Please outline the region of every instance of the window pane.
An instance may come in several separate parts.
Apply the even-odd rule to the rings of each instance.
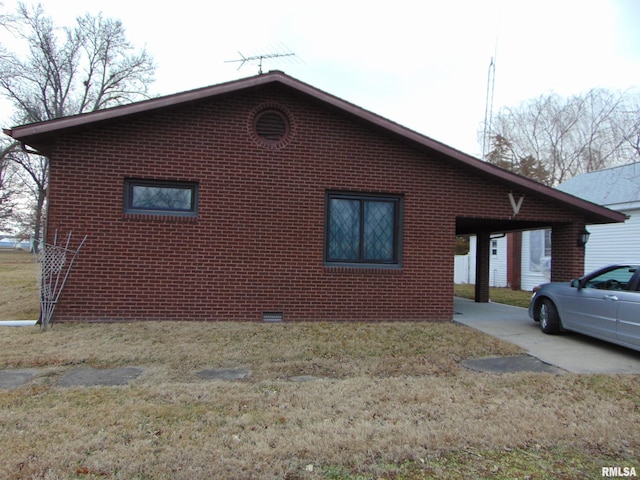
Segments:
[[[545,230],[535,230],[529,232],[530,268],[531,272],[542,272],[545,276],[549,276],[551,265],[551,229]]]
[[[134,185],[132,189],[131,208],[138,209],[164,210],[181,211],[193,211],[193,189],[189,187],[162,187],[138,185]]]
[[[586,287],[607,290],[627,290],[629,282],[633,276],[636,270],[635,268],[626,267],[622,267],[604,273],[593,278],[587,282]]]
[[[330,213],[328,249],[329,251],[328,256],[330,260],[348,260],[357,261],[359,257],[360,231],[360,201],[356,200],[335,199],[331,199],[330,204]]]
[[[394,256],[394,202],[376,201],[366,201],[364,205],[364,260],[388,261],[392,261]]]

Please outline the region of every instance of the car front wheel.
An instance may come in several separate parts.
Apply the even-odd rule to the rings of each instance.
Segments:
[[[541,329],[545,334],[557,334],[560,330],[560,320],[556,306],[550,299],[544,298],[538,305],[538,316]]]

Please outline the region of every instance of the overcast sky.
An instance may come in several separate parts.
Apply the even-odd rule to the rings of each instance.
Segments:
[[[145,46],[158,64],[154,94],[170,94],[258,74],[258,66],[225,62],[245,56],[294,52],[295,56],[263,61],[263,71],[278,69],[300,80],[467,153],[479,156],[481,151],[477,133],[484,119],[489,65],[495,56],[494,111],[552,91],[566,96],[597,87],[621,89],[640,88],[640,0],[461,0],[457,1],[405,0],[386,1],[334,0],[314,1],[294,0],[204,2],[200,0],[165,2],[141,0],[40,0],[46,11],[60,25],[73,25],[75,17],[88,12],[122,20],[129,39],[137,46]],[[16,0],[4,0],[5,11],[14,7]]]

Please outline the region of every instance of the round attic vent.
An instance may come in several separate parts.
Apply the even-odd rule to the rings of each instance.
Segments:
[[[287,135],[289,128],[288,121],[284,114],[276,110],[271,109],[260,112],[255,119],[255,131],[258,137],[263,141],[269,143],[277,143],[283,140]]]

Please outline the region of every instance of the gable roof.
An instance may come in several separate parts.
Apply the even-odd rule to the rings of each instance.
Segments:
[[[418,148],[423,149],[445,161],[452,162],[460,167],[507,185],[521,192],[528,192],[545,197],[585,216],[587,223],[610,223],[624,221],[626,217],[622,214],[546,186],[533,180],[513,173],[478,159],[339,98],[289,76],[280,71],[273,71],[268,73],[130,104],[78,115],[5,129],[4,132],[24,145],[28,145],[47,155],[56,136],[66,131],[115,121],[124,117],[140,115],[161,109],[197,101],[221,95],[273,84],[283,85],[297,92],[373,127],[378,128],[395,137]]]
[[[557,186],[558,190],[583,198],[594,203],[616,209],[640,207],[640,162],[582,174],[576,176]]]

